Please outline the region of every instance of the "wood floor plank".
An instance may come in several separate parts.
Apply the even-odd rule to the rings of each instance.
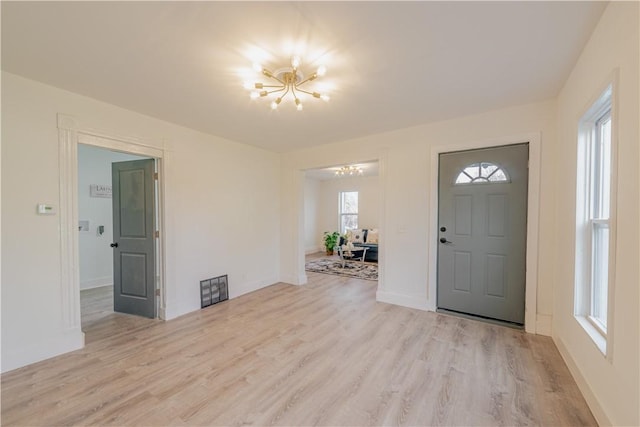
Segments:
[[[88,341],[84,349],[2,374],[2,425],[260,425],[317,425],[322,426],[371,425],[597,425],[552,340],[496,325],[375,302],[376,282],[308,272],[309,284],[302,286],[278,284],[167,322],[113,313],[108,289],[83,292],[82,322]]]

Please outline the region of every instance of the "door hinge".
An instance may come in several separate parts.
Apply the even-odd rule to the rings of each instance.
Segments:
[[[160,289],[156,289],[155,291],[155,295],[158,296],[160,296]]]
[[[154,172],[154,180],[158,180],[158,173],[156,172]]]
[[[155,231],[154,233],[154,237],[157,238],[159,238],[160,234],[159,235],[159,231]]]

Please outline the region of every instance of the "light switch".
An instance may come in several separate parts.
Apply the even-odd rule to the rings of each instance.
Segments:
[[[37,213],[40,215],[54,215],[57,213],[54,205],[46,204],[38,204],[37,207]]]

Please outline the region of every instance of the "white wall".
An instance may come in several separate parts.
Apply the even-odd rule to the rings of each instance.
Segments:
[[[164,173],[166,244],[166,317],[171,318],[199,309],[199,280],[222,274],[229,274],[229,290],[231,298],[279,281],[280,215],[280,158],[277,154],[201,133],[7,73],[2,73],[2,258],[2,372],[77,348],[83,344],[80,331],[65,329],[61,307],[61,260],[60,215],[36,216],[36,203],[60,205],[57,112],[75,117],[82,127],[100,130],[112,134],[141,138],[164,151]]]
[[[322,237],[322,232],[319,226],[319,198],[321,181],[317,179],[306,177],[304,191],[304,206],[305,254],[317,252],[323,250]]]
[[[549,324],[553,309],[553,273],[555,220],[555,164],[553,148],[555,142],[556,120],[555,100],[515,107],[462,118],[419,126],[283,154],[282,189],[283,203],[282,220],[281,273],[292,281],[306,279],[298,269],[302,261],[294,252],[303,245],[302,236],[296,241],[297,214],[299,193],[296,182],[298,171],[334,164],[355,163],[364,159],[380,159],[379,193],[382,201],[382,209],[379,213],[380,245],[379,259],[381,280],[377,298],[409,306],[425,308],[434,301],[435,295],[428,295],[428,251],[427,236],[430,213],[430,150],[432,146],[442,146],[489,140],[540,132],[541,136],[541,184],[538,282],[537,305],[534,309],[538,318]],[[548,329],[539,329],[541,333],[551,333]],[[523,142],[515,138],[514,142]]]
[[[339,193],[349,191],[358,191],[358,222],[359,228],[378,228],[379,204],[379,181],[378,176],[372,176],[370,177],[348,177],[325,180],[321,181],[319,212],[319,219],[321,235],[325,231],[339,231],[339,221],[338,217],[339,207]]]
[[[639,6],[637,2],[610,2],[558,98],[558,138],[555,152],[559,160],[556,164],[557,232],[555,255],[553,337],[577,380],[594,414],[601,425],[640,425],[640,348],[638,271],[640,230],[637,220],[640,216],[637,190],[639,186],[638,157],[640,111],[639,106]],[[612,342],[612,359],[607,361],[574,318],[574,255],[576,199],[576,162],[578,121],[594,98],[601,93],[615,69],[619,69],[619,84],[617,92],[619,120],[617,131],[619,155],[617,174],[618,178],[617,209],[617,234],[614,294],[612,305],[614,318],[608,329]]]
[[[81,144],[78,147],[78,204],[79,220],[89,220],[89,231],[80,231],[78,236],[79,252],[79,269],[80,289],[86,289],[113,284],[113,250],[109,245],[113,240],[112,217],[112,198],[90,197],[90,185],[95,184],[111,186],[111,163],[121,161],[142,159],[143,157],[122,153],[115,152]],[[104,225],[104,233],[100,235],[97,229],[99,225]]]

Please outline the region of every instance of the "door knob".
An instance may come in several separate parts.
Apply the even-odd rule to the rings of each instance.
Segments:
[[[118,246],[118,243],[112,243],[111,242],[110,247],[115,248],[119,247]]]
[[[442,243],[451,243],[453,242],[449,241],[444,237],[443,237],[438,240]]]

